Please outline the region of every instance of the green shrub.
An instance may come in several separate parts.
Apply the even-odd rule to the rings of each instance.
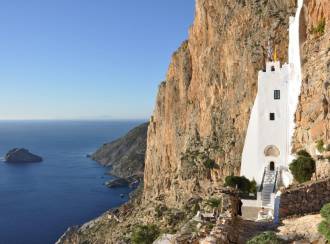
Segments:
[[[301,150],[296,153],[298,156],[309,157],[310,159],[311,155],[305,150]]]
[[[135,227],[132,233],[131,239],[132,243],[137,244],[150,244],[154,241],[156,240],[160,233],[159,228],[155,225],[139,225]]]
[[[269,231],[260,234],[254,237],[246,243],[249,244],[280,244],[284,243],[284,241],[278,238],[274,232]]]
[[[315,162],[313,158],[311,157],[309,153],[304,150],[302,150],[297,153],[298,156],[296,160],[295,158],[290,165],[289,168],[295,179],[297,182],[302,183],[310,180],[312,176],[315,171]]]
[[[225,179],[225,186],[227,186],[239,189],[241,192],[245,193],[249,193],[251,188],[251,183],[246,177],[242,176],[227,176]]]
[[[163,216],[164,214],[168,209],[165,205],[158,205],[155,207],[156,217],[157,217],[159,218]]]
[[[318,228],[318,230],[326,239],[326,240],[330,241],[330,203],[324,205],[320,212],[321,216],[325,219],[319,224]]]
[[[218,208],[220,205],[220,199],[216,198],[210,198],[207,200],[207,204],[211,207],[214,208]]]
[[[319,152],[321,153],[325,151],[324,144],[323,140],[318,140],[316,143],[316,147]]]
[[[311,28],[310,33],[312,34],[323,35],[325,32],[325,28],[326,22],[325,18],[324,18],[320,20],[316,26]]]
[[[318,229],[319,233],[320,233],[324,236],[327,241],[330,241],[330,223],[326,221],[323,221],[319,224]]]
[[[325,205],[324,205],[320,212],[321,216],[327,220],[330,221],[330,203],[329,203]]]
[[[249,192],[255,194],[257,194],[257,184],[255,180],[253,179],[250,183],[250,188]]]
[[[206,168],[208,169],[212,169],[216,168],[216,164],[214,160],[209,159],[205,161],[203,162],[205,163],[203,163]]]

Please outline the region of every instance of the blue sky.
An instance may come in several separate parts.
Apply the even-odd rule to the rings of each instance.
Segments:
[[[38,0],[2,0],[0,10],[0,119],[147,119],[153,111],[158,85],[164,79],[172,54],[188,36],[188,28],[192,24],[194,15],[194,0]]]

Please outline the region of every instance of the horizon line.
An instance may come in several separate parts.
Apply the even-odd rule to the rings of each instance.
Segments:
[[[149,121],[149,118],[109,118],[107,119],[91,118],[68,118],[59,119],[55,118],[45,118],[27,119],[1,119],[0,117],[0,122],[20,121],[61,121],[84,121],[88,122],[89,121],[94,122],[101,121],[99,122],[105,121],[103,122],[110,121]]]

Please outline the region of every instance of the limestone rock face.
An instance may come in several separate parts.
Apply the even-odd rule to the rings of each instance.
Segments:
[[[251,109],[255,98],[257,86],[257,72],[264,67],[269,39],[278,48],[278,55],[282,62],[287,62],[289,16],[295,14],[295,0],[262,1],[228,0],[197,0],[195,21],[190,30],[189,39],[174,53],[168,72],[166,80],[160,85],[154,112],[149,124],[145,171],[144,199],[148,201],[154,198],[161,197],[169,205],[178,205],[190,197],[193,192],[206,192],[209,187],[221,184],[226,176],[232,174],[238,174],[240,169],[240,160]],[[214,168],[208,168],[209,162],[215,162]]]
[[[325,143],[330,142],[330,116],[329,112],[330,96],[330,11],[330,1],[326,0],[309,0],[305,2],[303,12],[301,18],[301,43],[302,59],[303,77],[301,94],[296,116],[296,131],[294,137],[294,151],[301,148],[311,149],[315,141],[322,139]],[[313,31],[312,30],[319,26],[322,20],[325,20],[324,33]]]

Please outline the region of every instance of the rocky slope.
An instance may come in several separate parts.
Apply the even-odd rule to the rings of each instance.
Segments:
[[[240,159],[251,108],[255,99],[258,70],[262,69],[265,63],[268,40],[272,40],[274,46],[277,46],[279,56],[282,61],[287,61],[288,31],[289,16],[295,14],[295,0],[262,1],[252,0],[248,1],[240,0],[197,0],[195,21],[190,30],[189,40],[184,43],[173,56],[166,79],[160,86],[154,113],[150,121],[146,156],[144,196],[147,202],[152,198],[162,196],[167,204],[174,206],[179,205],[190,197],[193,192],[205,192],[209,186],[221,184],[226,176],[232,174],[238,174],[240,169]],[[217,166],[210,170],[205,166],[209,160],[216,162]]]
[[[112,142],[105,144],[90,157],[103,165],[111,167],[110,174],[120,177],[128,177],[134,175],[143,176],[145,155],[147,138],[147,133],[148,123],[144,123],[128,132],[126,135]]]

